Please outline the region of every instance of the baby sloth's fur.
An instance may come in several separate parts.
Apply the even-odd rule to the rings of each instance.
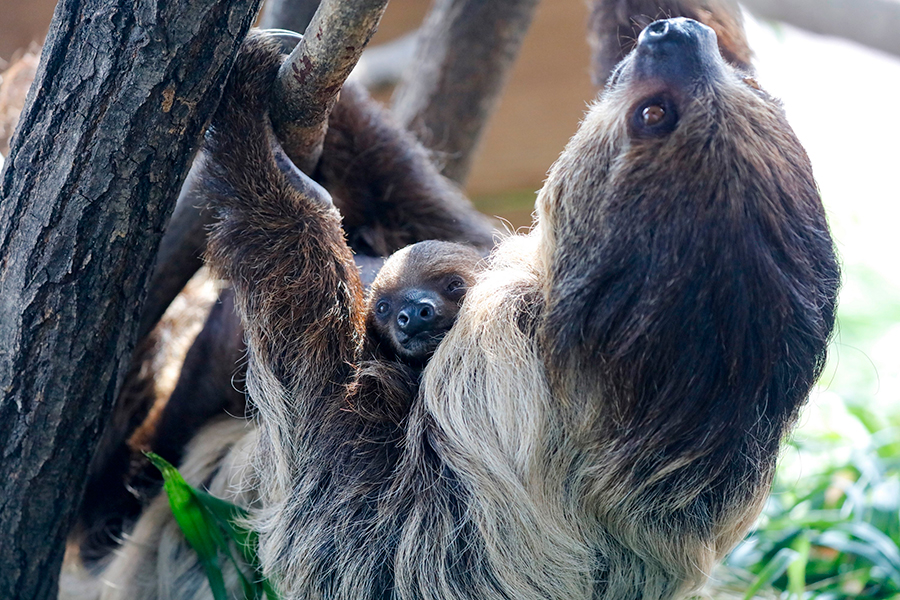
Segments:
[[[503,240],[467,295],[457,321],[426,367],[419,395],[400,420],[378,413],[377,395],[361,411],[350,401],[366,330],[364,297],[335,209],[311,188],[300,194],[277,171],[264,99],[280,63],[275,46],[251,35],[238,59],[210,138],[213,173],[207,184],[222,217],[211,238],[211,262],[233,283],[248,342],[247,392],[258,411],[250,479],[257,484],[252,499],[263,565],[286,599],[660,600],[680,597],[703,583],[715,562],[739,540],[758,513],[770,485],[778,449],[820,371],[833,322],[839,269],[808,160],[779,106],[721,60],[713,41],[695,48],[698,60],[685,70],[638,50],[625,59],[555,165],[538,197],[536,226],[530,234]],[[116,581],[109,598],[203,597],[202,570],[194,578]],[[663,130],[640,124],[647,102],[677,116],[676,126]],[[169,547],[153,555],[159,574],[185,556]]]

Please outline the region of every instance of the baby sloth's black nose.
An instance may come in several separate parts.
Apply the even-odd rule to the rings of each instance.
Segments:
[[[434,304],[427,299],[418,299],[404,305],[398,313],[397,322],[400,330],[410,337],[432,328],[437,316]]]
[[[696,21],[684,17],[654,21],[642,31],[638,39],[636,62],[636,67],[639,75],[645,77],[657,77],[674,83],[693,81],[705,75],[712,75],[721,68],[722,60],[718,50],[716,34],[712,29]]]

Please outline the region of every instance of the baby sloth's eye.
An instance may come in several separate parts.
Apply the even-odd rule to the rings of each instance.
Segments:
[[[376,314],[384,316],[383,315],[387,314],[390,309],[390,305],[387,301],[381,300],[376,305]]]
[[[466,285],[464,279],[457,277],[453,277],[446,283],[446,291],[445,293],[450,299],[457,300],[461,299],[464,295],[466,291]]]
[[[631,126],[634,136],[643,138],[661,137],[672,132],[678,124],[678,115],[673,101],[664,95],[650,98],[639,104],[633,113]]]

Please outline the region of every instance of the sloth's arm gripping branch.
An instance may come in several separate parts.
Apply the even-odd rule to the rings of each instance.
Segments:
[[[327,410],[329,402],[315,402],[332,396],[341,384],[362,332],[362,294],[357,270],[340,228],[340,218],[327,193],[298,170],[287,174],[278,167],[280,161],[290,165],[274,138],[266,112],[266,99],[281,60],[277,46],[258,35],[247,39],[235,65],[207,141],[208,167],[202,187],[219,218],[210,235],[209,258],[221,275],[232,281],[249,348],[248,390],[264,419],[267,410],[293,411],[293,418],[277,419],[282,423],[309,421],[315,411]]]

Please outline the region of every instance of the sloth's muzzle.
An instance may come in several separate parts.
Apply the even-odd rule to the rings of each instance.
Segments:
[[[634,68],[634,75],[640,79],[659,79],[671,84],[683,84],[714,77],[723,70],[724,62],[718,50],[716,34],[712,29],[696,21],[684,17],[654,21],[641,32],[636,49]]]

